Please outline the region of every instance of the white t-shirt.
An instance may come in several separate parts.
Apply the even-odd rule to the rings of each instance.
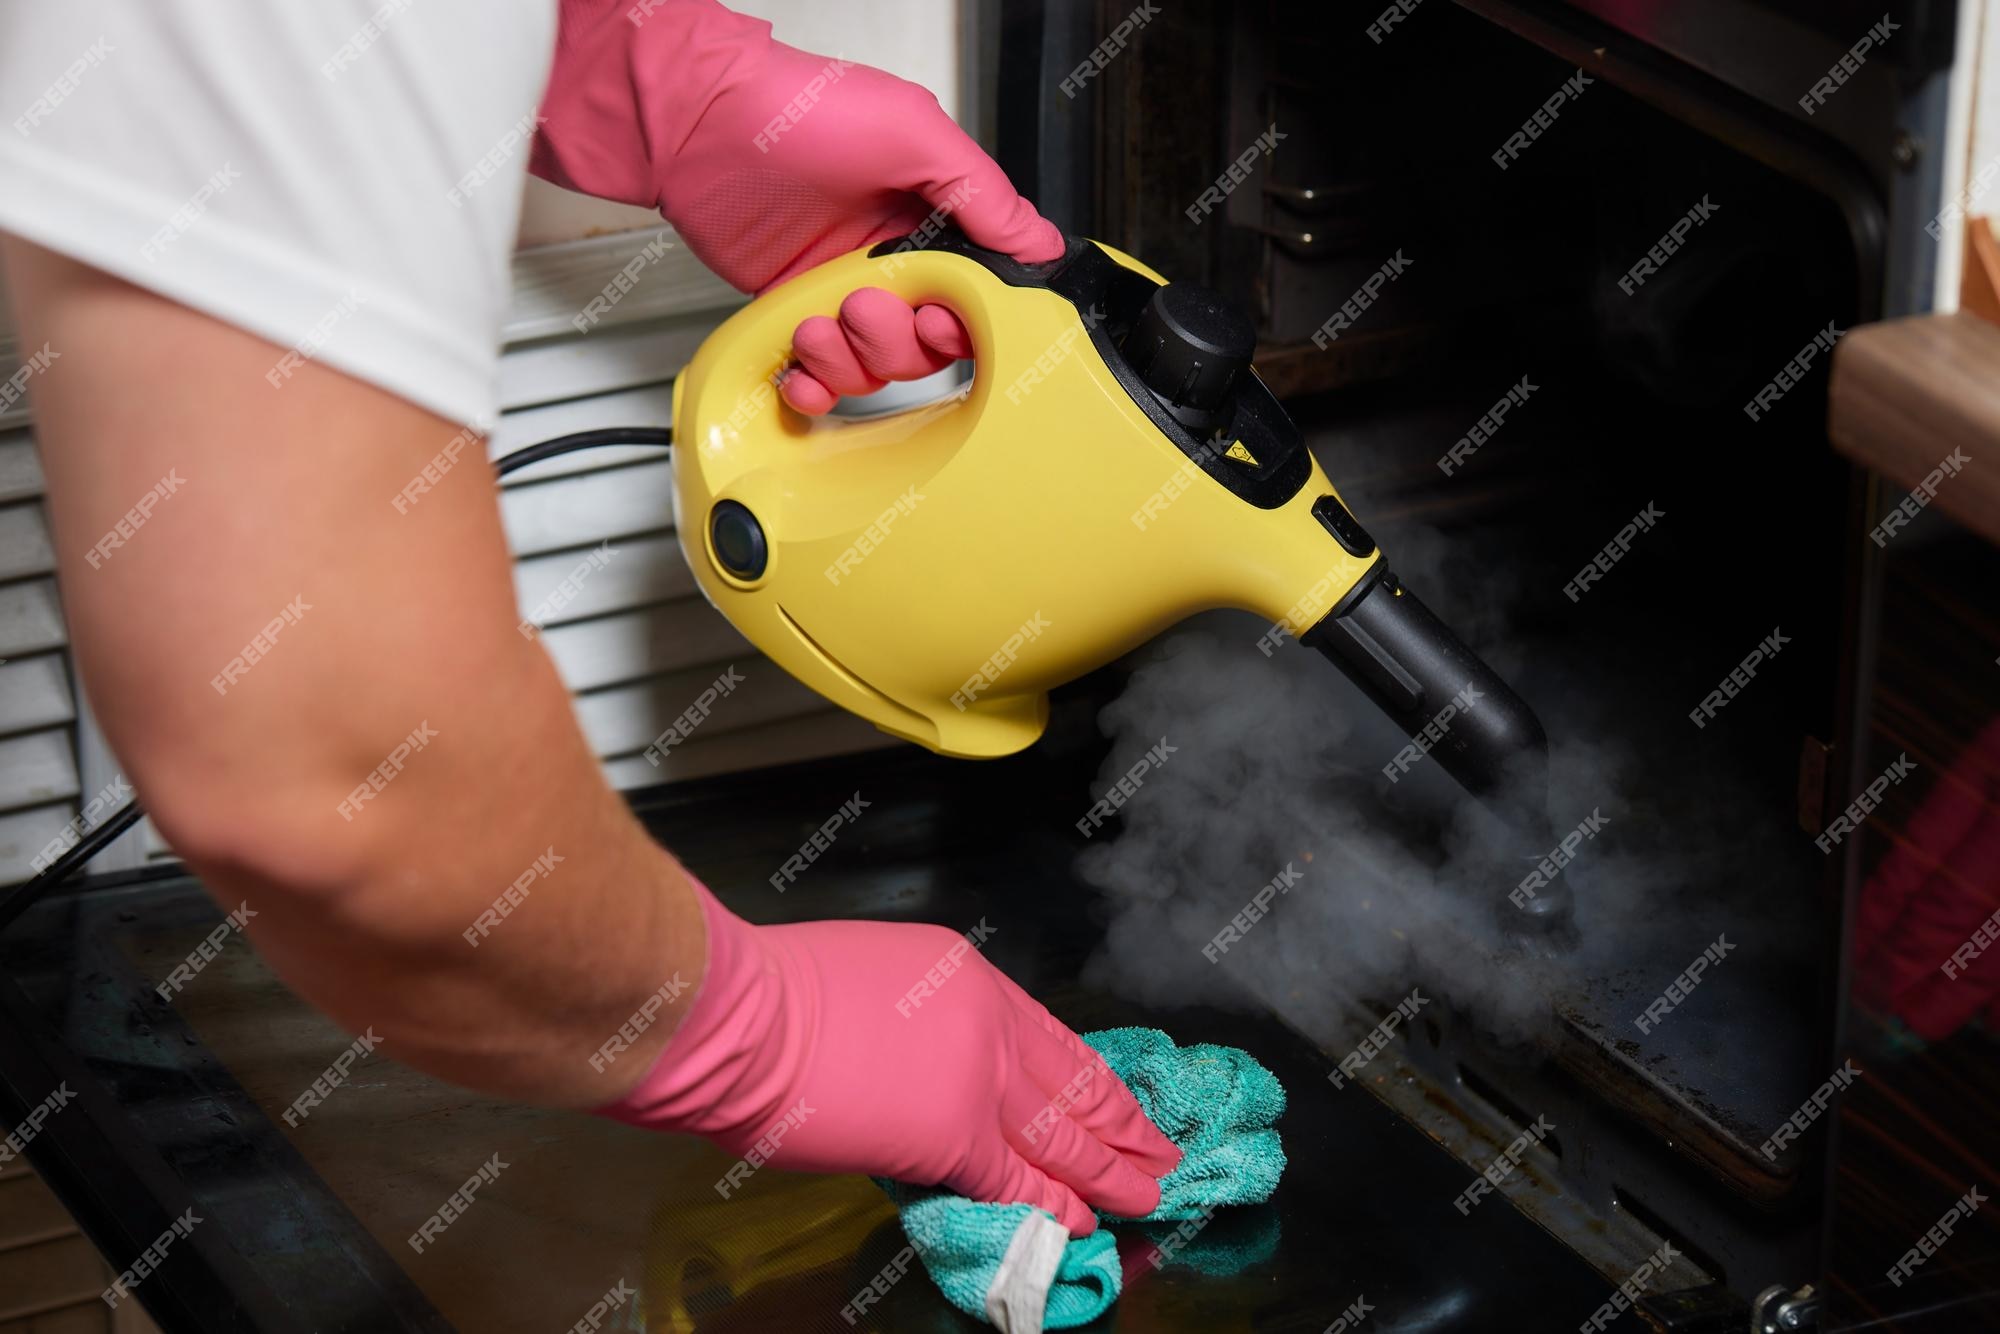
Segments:
[[[495,418],[498,339],[509,296],[511,256],[535,114],[553,56],[556,0],[38,0],[0,6],[0,228],[277,343],[268,382],[279,389],[303,361],[315,359],[459,422],[489,426]]]

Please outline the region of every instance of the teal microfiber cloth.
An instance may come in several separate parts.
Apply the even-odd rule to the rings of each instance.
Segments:
[[[1258,1203],[1269,1199],[1286,1164],[1282,1143],[1273,1125],[1286,1107],[1283,1087],[1271,1072],[1242,1050],[1208,1044],[1181,1047],[1160,1030],[1132,1026],[1081,1035],[1130,1089],[1148,1118],[1183,1150],[1182,1162],[1161,1181],[1161,1203],[1145,1222],[1207,1219],[1217,1206]],[[906,1234],[930,1276],[952,1305],[1011,1334],[1077,1327],[1100,1316],[1120,1294],[1121,1271],[1114,1238],[1103,1225],[1086,1237],[1072,1239],[1050,1214],[1027,1204],[980,1204],[938,1189],[877,1180],[898,1207]]]

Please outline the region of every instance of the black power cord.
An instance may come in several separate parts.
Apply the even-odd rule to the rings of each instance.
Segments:
[[[496,478],[503,478],[520,469],[550,458],[591,448],[625,445],[667,447],[673,442],[670,428],[614,427],[577,432],[524,447],[497,460],[494,466]]]
[[[81,868],[142,818],[144,812],[136,799],[84,834],[77,844],[0,903],[0,931],[4,929],[37,900]],[[672,435],[670,428],[644,427],[614,427],[576,432],[521,448],[497,460],[494,465],[496,480],[533,464],[580,450],[618,445],[671,447]]]

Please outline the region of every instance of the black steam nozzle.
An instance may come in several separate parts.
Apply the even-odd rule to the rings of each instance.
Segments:
[[[1321,621],[1306,637],[1404,728],[1412,744],[1384,766],[1385,776],[1397,781],[1420,757],[1435,760],[1466,790],[1489,801],[1538,815],[1545,809],[1547,742],[1543,727],[1530,707],[1391,573],[1384,570],[1361,596]]]
[[[1192,283],[1174,282],[1156,288],[1121,343],[1121,355],[1150,390],[1186,422],[1206,418],[1226,402],[1238,376],[1248,366],[1255,350],[1255,327],[1245,314],[1217,293]]]
[[[1543,726],[1527,703],[1391,573],[1383,569],[1366,590],[1320,622],[1305,637],[1390,715],[1410,738],[1410,744],[1383,765],[1384,776],[1397,782],[1422,760],[1436,761],[1463,789],[1481,798],[1518,837],[1523,849],[1539,855],[1548,849],[1548,744]],[[1572,902],[1567,885],[1558,880],[1531,896],[1502,896],[1495,906],[1506,928],[1529,937],[1563,939],[1571,933]]]
[[[1506,898],[1495,901],[1494,910],[1502,932],[1520,945],[1545,947],[1546,952],[1558,954],[1574,947],[1580,940],[1575,921],[1575,899],[1567,871],[1539,886],[1531,896],[1520,895],[1516,886]],[[1524,858],[1515,865],[1531,864]]]

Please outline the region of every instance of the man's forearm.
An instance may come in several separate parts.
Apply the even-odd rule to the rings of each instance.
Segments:
[[[395,800],[364,803],[354,823],[384,823],[359,835],[363,854],[337,863],[339,882],[274,877],[264,868],[196,854],[196,869],[226,905],[247,900],[259,913],[246,927],[258,948],[294,989],[356,1034],[372,1029],[394,1058],[468,1087],[542,1102],[591,1107],[614,1100],[645,1072],[700,982],[704,957],[700,914],[680,866],[638,827],[576,736],[567,697],[551,670],[542,681],[514,682],[499,672],[444,685],[458,697],[424,719],[437,736],[392,776]],[[469,758],[444,743],[453,729],[489,733],[494,749]]]
[[[315,363],[273,388],[263,378],[278,351],[261,339],[18,241],[2,242],[22,338],[87,353],[38,378],[33,403],[75,656],[93,705],[130,780],[165,835],[229,907],[250,903],[249,935],[292,987],[355,1032],[373,1029],[386,1055],[474,1088],[579,1106],[610,1102],[638,1078],[678,1019],[677,1006],[657,1007],[642,1033],[625,1026],[652,995],[699,983],[704,953],[700,913],[675,862],[650,841],[604,782],[542,645],[520,636],[511,567],[488,470],[467,459],[411,508],[390,503],[459,427]],[[167,474],[180,480],[135,529],[125,516]],[[232,677],[226,670],[275,617],[286,627]],[[87,558],[122,522],[129,532],[106,560]],[[608,1060],[592,1060],[623,1026],[634,1040]]]

